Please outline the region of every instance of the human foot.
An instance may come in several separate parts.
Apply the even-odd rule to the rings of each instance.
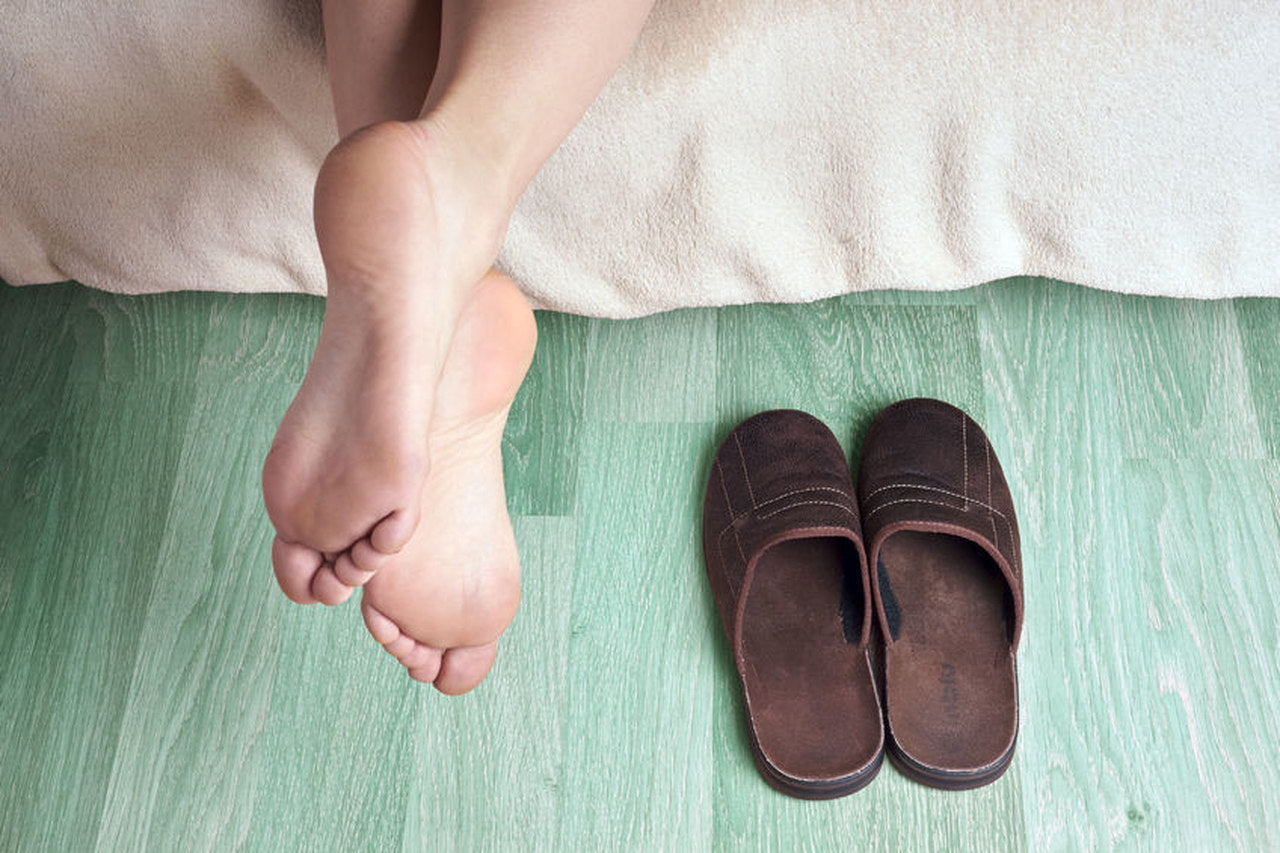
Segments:
[[[387,559],[363,588],[362,610],[369,632],[420,681],[434,683],[443,693],[467,692],[486,676],[495,658],[497,638],[512,620],[520,599],[519,562],[504,495],[501,442],[509,407],[530,364],[537,332],[528,303],[508,278],[492,272],[478,286],[463,309],[439,383],[429,439],[430,470],[422,494],[423,519],[402,550]]]
[[[276,435],[263,468],[263,494],[268,514],[277,532],[271,555],[279,585],[294,602],[339,604],[409,542],[420,518],[421,496],[429,465],[428,429],[436,387],[460,307],[495,256],[508,211],[500,194],[488,191],[489,172],[466,149],[430,127],[387,122],[353,134],[331,151],[317,181],[315,207],[317,233],[330,286],[322,333],[308,372]]]

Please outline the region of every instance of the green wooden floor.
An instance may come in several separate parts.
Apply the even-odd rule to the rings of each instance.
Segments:
[[[257,473],[275,426],[303,373],[324,311],[317,298],[188,293],[126,299],[70,285],[0,290],[0,850],[595,849],[1280,849],[1280,301],[1191,302],[1123,297],[1023,278],[952,294],[868,294],[804,306],[759,306],[673,313],[622,323],[542,313],[540,353],[513,413],[505,449],[510,503],[525,566],[525,599],[488,682],[460,700],[415,685],[364,633],[354,601],[333,610],[292,606],[274,586]],[[731,662],[702,572],[698,527],[703,483],[716,442],[741,416],[785,405],[818,414],[853,451],[878,407],[912,394],[938,396],[966,408],[988,430],[1008,472],[1023,527],[1027,615],[1020,665],[1023,728],[1013,768],[996,785],[971,793],[943,793],[909,783],[888,765],[865,792],[825,804],[789,800],[764,785],[750,759]]]

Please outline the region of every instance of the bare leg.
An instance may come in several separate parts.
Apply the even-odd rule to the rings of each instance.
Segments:
[[[441,13],[439,0],[383,0],[377,3],[363,3],[350,0],[325,0],[323,7],[327,63],[339,136],[345,137],[360,128],[388,120],[408,121],[420,116],[439,56]]]
[[[416,86],[406,83],[408,45],[430,45],[434,17],[407,4],[334,38],[337,20],[356,9],[326,4],[330,61],[340,127],[347,132],[380,115],[402,119],[431,79],[419,117],[381,122],[346,136],[327,159],[316,185],[316,227],[331,289],[323,329],[311,367],[278,432],[264,467],[264,498],[278,534],[272,557],[281,586],[294,600],[336,603],[364,583],[362,610],[371,633],[417,677],[447,692],[464,692],[482,680],[492,663],[497,639],[513,617],[519,596],[519,569],[502,487],[500,441],[508,407],[528,366],[535,332],[528,306],[509,281],[489,271],[515,201],[616,67],[636,36],[652,0],[627,0],[607,12],[600,3],[535,0],[444,3],[440,17],[441,45],[434,76],[419,68]],[[382,61],[361,60],[361,49],[383,49]],[[359,72],[344,76],[342,63],[362,63]],[[384,94],[361,95],[363,84]]]

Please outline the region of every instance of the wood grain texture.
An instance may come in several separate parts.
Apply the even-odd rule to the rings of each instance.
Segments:
[[[1124,453],[1130,458],[1262,458],[1265,453],[1250,395],[1249,371],[1231,303],[1226,301],[1200,303],[1167,299],[1128,300],[1114,297],[1107,299],[1107,329],[1111,337],[1118,392],[1126,402],[1118,412],[1124,425]]]
[[[249,713],[241,731],[255,741],[245,752],[249,761],[233,786],[233,799],[220,805],[237,809],[224,838],[208,837],[201,842],[213,850],[226,849],[230,840],[248,850],[319,849],[395,849],[402,840],[407,796],[413,781],[412,746],[422,692],[364,631],[354,599],[335,609],[298,608],[273,589],[268,564],[261,564],[260,579],[252,594],[267,599],[284,613],[272,627],[278,646],[259,653],[276,659],[265,723],[255,730]],[[244,713],[238,703],[228,703],[238,713]],[[224,704],[218,693],[213,701]]]
[[[981,292],[981,287],[968,287],[949,291],[868,291],[851,294],[837,300],[850,307],[885,306],[924,306],[975,305]]]
[[[669,312],[624,323],[592,322],[585,352],[586,416],[593,421],[631,423],[704,423],[714,420],[716,371],[716,320],[712,312],[687,310]]]
[[[23,488],[28,497],[16,511],[26,528],[4,546],[13,565],[12,586],[0,617],[0,768],[5,791],[0,809],[0,849],[83,849],[94,841],[108,783],[130,678],[142,634],[144,605],[152,594],[167,508],[173,493],[177,443],[171,440],[171,423],[185,424],[192,403],[186,387],[72,383],[52,407],[55,411],[41,472],[29,471]],[[57,815],[48,811],[48,803],[77,804]]]
[[[1150,466],[1132,456],[1145,451],[1156,458],[1202,450],[1201,467],[1263,473],[1258,463],[1217,461],[1224,448],[1256,450],[1259,438],[1247,417],[1231,425],[1225,440],[1204,440],[1207,421],[1219,421],[1212,399],[1237,393],[1243,370],[1230,368],[1233,357],[1190,343],[1187,349],[1203,354],[1209,363],[1194,362],[1173,343],[1179,336],[1220,323],[1220,305],[1160,306],[1043,282],[987,290],[982,335],[989,401],[987,425],[997,449],[1009,448],[1005,463],[1019,511],[1027,578],[1027,625],[1020,665],[1024,725],[1019,747],[1030,842],[1084,848],[1137,844],[1162,849],[1197,848],[1216,836],[1197,829],[1205,799],[1224,796],[1216,785],[1189,771],[1185,756],[1195,736],[1159,712],[1169,682],[1156,664],[1167,649],[1182,657],[1179,671],[1215,673],[1220,661],[1208,646],[1196,650],[1150,630],[1154,602],[1148,579],[1163,573],[1170,588],[1161,595],[1197,598],[1195,574],[1184,570],[1204,561],[1222,571],[1234,565],[1266,585],[1274,552],[1230,546],[1226,540],[1239,535],[1238,514],[1255,508],[1251,525],[1273,526],[1278,504],[1273,494],[1206,496],[1195,510],[1174,509],[1183,521],[1216,514],[1233,533],[1190,537],[1197,552],[1186,565],[1166,557],[1152,532],[1168,525],[1169,510],[1152,480],[1131,475]],[[1222,613],[1215,623],[1221,642],[1250,650],[1261,661],[1274,656],[1273,630],[1257,627],[1275,620],[1274,592],[1258,604],[1268,616],[1260,622]],[[1135,337],[1167,353],[1144,387],[1132,363]],[[1227,710],[1205,692],[1187,710],[1203,718],[1224,721]],[[1241,831],[1276,808],[1270,795],[1262,795],[1232,829]],[[1218,346],[1231,347],[1231,336],[1218,335]],[[1246,739],[1239,731],[1231,740],[1241,749]]]
[[[1131,517],[1128,564],[1132,571],[1125,590],[1115,592],[1132,600],[1133,621],[1126,626],[1126,644],[1116,650],[1142,678],[1135,678],[1128,700],[1131,761],[1145,791],[1140,818],[1157,844],[1167,849],[1274,849],[1280,845],[1280,771],[1274,758],[1280,734],[1280,608],[1280,524],[1275,512],[1250,514],[1223,510],[1237,502],[1276,508],[1279,467],[1236,460],[1134,461],[1124,465],[1124,486]]]
[[[982,401],[974,308],[954,305],[889,307],[863,304],[852,300],[828,300],[810,305],[759,305],[720,309],[717,390],[719,425],[723,435],[748,416],[770,408],[799,408],[825,421],[851,454],[854,478],[862,434],[877,410],[897,400],[920,395],[942,398],[980,417]]]
[[[704,603],[697,542],[704,471],[710,463],[710,430],[705,426],[590,423],[584,438],[583,459],[592,461],[581,482],[581,506],[592,508],[580,516],[568,652],[568,696],[562,723],[566,733],[560,842],[563,849],[706,849],[711,841],[712,726],[711,620]]]
[[[64,338],[70,331],[66,318],[72,306],[86,298],[87,290],[72,282],[35,288],[16,288],[0,283],[0,376],[0,383],[28,393],[36,387],[52,381],[66,381],[74,351]],[[7,394],[5,410],[16,405],[20,398]],[[59,391],[49,386],[47,401],[57,400]],[[14,433],[5,432],[6,438]]]
[[[0,849],[346,849],[475,850],[654,849],[1268,849],[1280,846],[1280,780],[1273,757],[1280,734],[1280,427],[1280,301],[1203,303],[1131,298],[1022,278],[951,294],[864,294],[803,306],[744,306],[618,323],[539,313],[540,349],[503,441],[509,497],[524,565],[525,597],[488,682],[456,701],[415,685],[363,632],[355,600],[335,609],[290,605],[273,585],[258,478],[265,448],[311,357],[324,307],[317,298],[184,294],[128,299],[65,285],[0,292]],[[887,765],[869,789],[832,803],[796,802],[767,787],[750,761],[736,678],[706,583],[698,543],[701,499],[714,446],[740,418],[772,406],[797,406],[823,418],[852,453],[878,407],[914,394],[942,397],[970,411],[988,432],[1010,479],[1023,533],[1027,619],[1019,663],[1022,728],[1013,767],[998,783],[973,793],[943,793],[912,784]]]
[[[187,310],[198,310],[205,316],[207,325],[197,362],[197,376],[202,385],[220,379],[249,383],[282,382],[296,385],[301,383],[320,333],[324,312],[324,300],[316,297],[290,294],[266,294],[251,300],[220,294],[186,294],[194,298]],[[286,405],[293,398],[290,393],[285,399]]]
[[[1280,358],[1276,355],[1280,347],[1280,299],[1234,299],[1233,307],[1243,349],[1243,359],[1249,376],[1251,400],[1255,418],[1271,459],[1280,459]]]
[[[513,514],[537,516],[567,516],[572,514],[575,505],[579,456],[579,438],[584,409],[584,386],[586,341],[593,321],[582,317],[539,311],[536,315],[538,327],[538,343],[533,362],[510,411],[503,441],[504,474],[506,478],[508,506]]]
[[[514,521],[526,587],[520,611],[501,644],[499,658],[485,685],[457,701],[425,690],[421,693],[412,728],[415,737],[403,843],[406,850],[569,850],[560,837],[560,819],[573,795],[563,787],[566,743],[577,735],[566,727],[570,617],[567,593],[573,586],[577,528],[574,519],[522,517]]]
[[[226,412],[261,407],[265,398],[275,403],[281,389],[258,384],[246,395],[243,386],[223,383],[199,390],[187,430],[182,431],[173,495],[163,515],[152,594],[132,607],[142,615],[141,632],[110,775],[97,844],[105,849],[194,848],[231,843],[245,833],[245,808],[234,808],[243,782],[252,777],[259,737],[270,707],[272,677],[278,662],[276,630],[282,608],[263,571],[262,555],[270,544],[269,530],[253,506],[257,458],[269,437],[261,423],[248,432],[210,429]]]
[[[1131,822],[1126,816],[1144,801],[1123,721],[1133,673],[1115,650],[1127,635],[1129,599],[1115,592],[1125,584],[1126,566],[1117,550],[1125,535],[1115,527],[1126,511],[1119,490],[1123,437],[1110,355],[1106,296],[1045,281],[1009,282],[986,289],[980,307],[986,415],[982,422],[1000,458],[1017,508],[1024,563],[1025,626],[1019,658],[1021,728],[1015,765],[1021,777],[1027,841],[1031,848],[1106,849],[1122,842]]]

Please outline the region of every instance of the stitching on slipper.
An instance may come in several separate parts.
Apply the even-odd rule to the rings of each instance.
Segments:
[[[987,504],[992,505],[992,473],[990,455],[990,444],[985,442],[983,445],[984,448],[985,462],[987,477]]]
[[[748,492],[754,509],[756,506],[756,499],[745,460],[745,455],[741,445],[737,431],[734,431],[733,436],[738,452],[739,458]]]
[[[857,503],[848,492],[830,487],[814,487],[804,489],[794,490],[763,502],[757,507],[756,511],[786,498],[817,492],[831,492],[849,500],[847,505],[824,501],[812,501],[806,503],[821,503],[839,507],[846,510],[852,514],[856,514],[853,506]],[[719,532],[720,536],[744,518],[751,514],[753,510],[748,510],[733,516],[732,520]],[[768,518],[794,506],[803,504],[795,504],[758,515],[759,520]]]
[[[902,498],[882,503],[862,516],[864,521],[882,510],[894,505],[906,503],[912,503],[925,504],[937,506],[952,510],[960,511],[960,508],[953,505],[921,498]]]
[[[927,500],[922,498],[904,498],[886,502],[863,514],[864,521],[881,510],[897,504],[908,503],[914,503],[931,505],[953,510],[960,510],[956,506],[936,501]],[[1001,513],[993,509],[990,518],[994,527],[994,519],[997,515],[1003,521],[1012,544],[1013,540],[1013,528],[1011,522]],[[1014,549],[1014,566],[1020,586],[1022,581],[1021,560],[1019,550]]]
[[[724,538],[726,533],[733,531],[739,554],[745,566],[748,561],[741,543],[740,531],[731,524],[717,534],[717,544],[720,551],[722,571],[735,599],[739,597],[739,591],[734,583],[732,575],[723,567],[727,564],[724,553]],[[775,510],[769,513],[758,515],[758,519],[762,520],[792,509],[803,506],[816,505],[830,506],[842,510],[850,515],[856,517],[856,513],[848,506],[828,501],[815,500],[813,501],[797,501]],[[737,517],[735,522],[751,513],[747,512]]]
[[[723,467],[718,459],[714,463],[714,467],[717,473],[722,492],[731,517],[735,515],[734,505],[727,488]]]
[[[725,557],[725,547],[724,534],[722,533],[718,538],[718,547],[720,551],[721,565],[721,571],[730,590],[732,597],[736,601],[740,595],[738,586],[735,582],[733,575],[726,567],[728,562]],[[739,553],[741,555],[743,551],[740,539],[735,534],[735,539]],[[743,558],[745,564],[745,555]]]
[[[989,443],[983,442],[984,454],[984,462],[986,469],[987,491],[987,503],[990,507],[992,500],[992,476],[990,460],[990,447]],[[995,520],[995,514],[988,516],[991,523],[993,534],[993,541],[997,550],[1002,550],[999,533]]]
[[[830,492],[847,499],[851,504],[855,502],[853,496],[847,491],[832,487],[822,486],[815,486],[793,490],[766,500],[758,504],[755,508],[762,509],[772,504],[797,495],[815,492]]]
[[[717,536],[717,546],[720,556],[720,566],[721,572],[726,582],[735,601],[739,596],[739,589],[734,579],[733,574],[727,569],[728,563],[725,553],[725,534],[729,531],[727,529]],[[735,539],[739,555],[743,554],[741,542],[735,533]],[[745,556],[742,557],[745,565]]]
[[[820,505],[835,507],[853,516],[855,512],[847,506],[830,501],[818,500],[810,500],[808,501],[798,501],[773,510],[767,513],[759,514],[758,518],[762,520],[772,517],[781,513],[801,506]]]
[[[908,488],[935,492],[970,502],[982,507],[1004,518],[1003,513],[989,504],[972,498],[967,499],[962,495],[949,490],[938,487],[909,483],[895,483],[879,487],[867,495],[865,502],[869,502],[871,498],[883,491],[896,488]],[[868,511],[868,515],[879,509]],[[963,509],[959,507],[949,507],[955,509]],[[950,506],[943,504],[937,504],[941,506]]]
[[[721,569],[731,590],[736,598],[737,592],[731,573],[727,571],[723,543],[724,533],[733,528],[732,523],[721,531],[717,538],[721,554]],[[725,496],[726,504],[732,514],[733,508],[725,482],[723,468],[717,459],[715,466],[719,474],[720,483]],[[735,529],[735,539],[738,551],[745,565],[747,561],[740,537]]]

